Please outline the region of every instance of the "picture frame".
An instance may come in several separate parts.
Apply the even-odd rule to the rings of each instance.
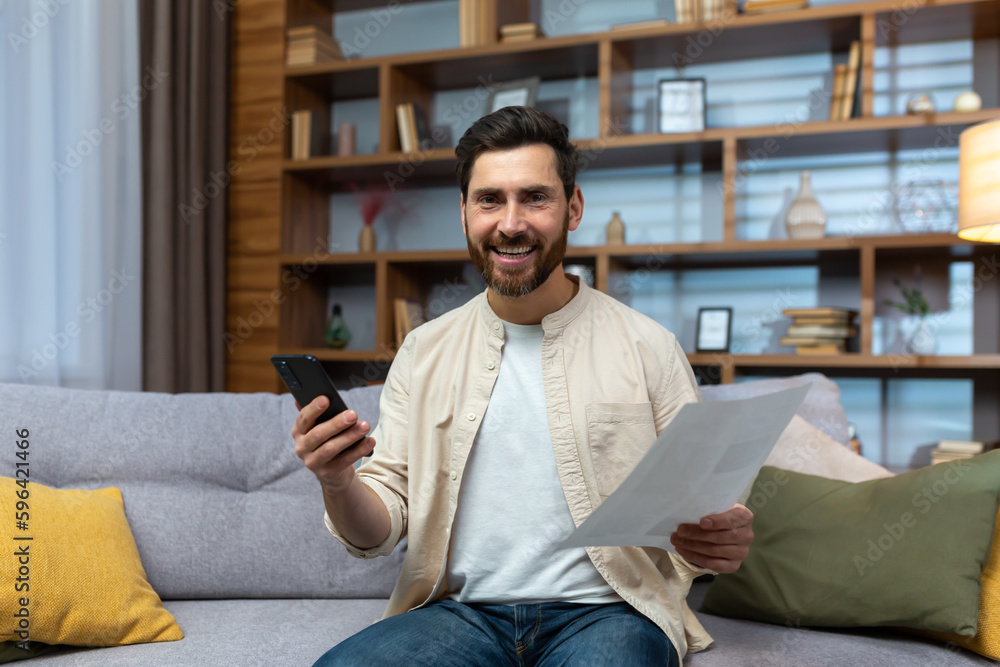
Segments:
[[[661,79],[658,84],[658,129],[660,133],[700,132],[706,128],[706,88],[707,84],[705,78],[691,78],[687,79]]]
[[[704,307],[699,308],[696,327],[696,352],[729,352],[731,343],[732,307]]]
[[[486,103],[484,116],[507,106],[522,106],[533,107],[536,103],[541,79],[536,76],[495,85],[492,89]]]

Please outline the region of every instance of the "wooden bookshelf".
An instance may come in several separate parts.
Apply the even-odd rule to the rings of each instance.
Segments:
[[[236,391],[277,391],[281,388],[267,358],[277,352],[310,352],[333,366],[361,368],[376,362],[382,372],[393,355],[393,298],[425,298],[434,281],[457,276],[468,259],[466,250],[403,251],[349,254],[326,254],[323,242],[331,237],[330,194],[347,190],[348,182],[382,178],[385,171],[407,161],[421,163],[401,188],[454,184],[454,152],[449,146],[401,154],[394,112],[397,103],[413,102],[428,110],[436,92],[476,87],[485,71],[497,82],[537,75],[549,81],[584,76],[598,78],[599,135],[575,141],[579,148],[599,152],[594,168],[611,169],[700,161],[705,170],[721,173],[724,186],[734,186],[741,157],[780,135],[779,123],[745,127],[711,127],[702,132],[668,135],[639,132],[617,121],[628,115],[633,70],[672,66],[694,36],[713,35],[696,62],[704,63],[825,51],[844,56],[853,40],[862,41],[859,91],[861,115],[847,120],[803,122],[781,140],[781,156],[808,156],[928,148],[942,130],[955,136],[968,125],[1000,117],[1000,108],[910,116],[874,116],[874,48],[964,38],[1000,38],[1000,4],[994,0],[930,0],[898,20],[898,0],[872,0],[758,15],[725,17],[721,21],[592,33],[501,44],[495,38],[482,45],[285,67],[285,29],[310,24],[329,30],[334,13],[382,8],[385,3],[374,0],[243,0],[235,5],[230,155],[239,168],[229,189],[230,218],[229,317],[231,335],[257,310],[261,321],[231,347],[226,388]],[[992,256],[992,247],[972,244],[947,234],[833,237],[813,241],[739,239],[733,187],[723,187],[722,238],[709,242],[569,247],[568,257],[594,267],[596,287],[607,292],[615,275],[626,275],[653,260],[666,270],[817,265],[857,276],[859,321],[858,352],[825,357],[787,355],[688,355],[693,365],[716,367],[725,382],[744,372],[796,373],[812,369],[889,377],[969,377],[975,380],[976,403],[1000,413],[1000,279],[983,281],[975,296],[975,355],[898,358],[871,354],[877,285],[887,264],[916,252],[934,261],[975,261]],[[318,125],[329,127],[333,101],[378,101],[378,148],[375,153],[348,157],[325,155],[292,162],[283,127],[269,137],[264,130],[285,112],[310,109]],[[376,342],[372,349],[328,350],[319,341],[329,288],[343,284],[370,286],[375,298]],[[507,22],[530,20],[533,2],[483,0],[486,33]],[[304,287],[291,291],[284,278],[297,267],[311,269]],[[991,437],[1000,437],[1000,417],[982,423]],[[271,310],[258,304],[276,302]]]

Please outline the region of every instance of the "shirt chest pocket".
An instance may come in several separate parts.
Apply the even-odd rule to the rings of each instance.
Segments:
[[[636,403],[592,403],[587,406],[588,440],[596,476],[599,496],[606,497],[612,493],[635,467],[656,439],[655,425],[650,402]]]

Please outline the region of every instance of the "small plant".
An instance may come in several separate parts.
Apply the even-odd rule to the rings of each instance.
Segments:
[[[903,297],[903,301],[885,300],[885,304],[894,308],[908,315],[915,315],[923,318],[930,314],[930,310],[929,305],[921,289],[921,282],[922,274],[919,266],[917,266],[915,272],[915,286],[911,287],[904,284],[897,278],[893,279],[893,283],[899,290]]]

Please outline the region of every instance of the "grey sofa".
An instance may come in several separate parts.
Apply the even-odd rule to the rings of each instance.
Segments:
[[[179,394],[104,392],[0,384],[0,426],[31,431],[32,481],[58,488],[120,487],[129,523],[149,580],[185,633],[181,641],[91,649],[69,648],[32,659],[32,664],[89,666],[182,665],[309,665],[336,643],[379,619],[399,572],[406,545],[405,538],[390,557],[366,560],[355,559],[325,531],[319,485],[294,454],[290,430],[297,411],[289,394]],[[698,614],[716,641],[715,646],[684,661],[695,667],[758,665],[842,665],[992,664],[970,653],[949,651],[938,644],[884,632],[834,632],[782,627]],[[838,441],[846,441],[846,423],[835,384],[816,374],[703,390],[705,401],[771,391],[790,383],[814,383],[799,414]],[[373,424],[378,420],[378,386],[344,392],[345,401]],[[690,603],[696,611],[708,584],[695,583]]]

